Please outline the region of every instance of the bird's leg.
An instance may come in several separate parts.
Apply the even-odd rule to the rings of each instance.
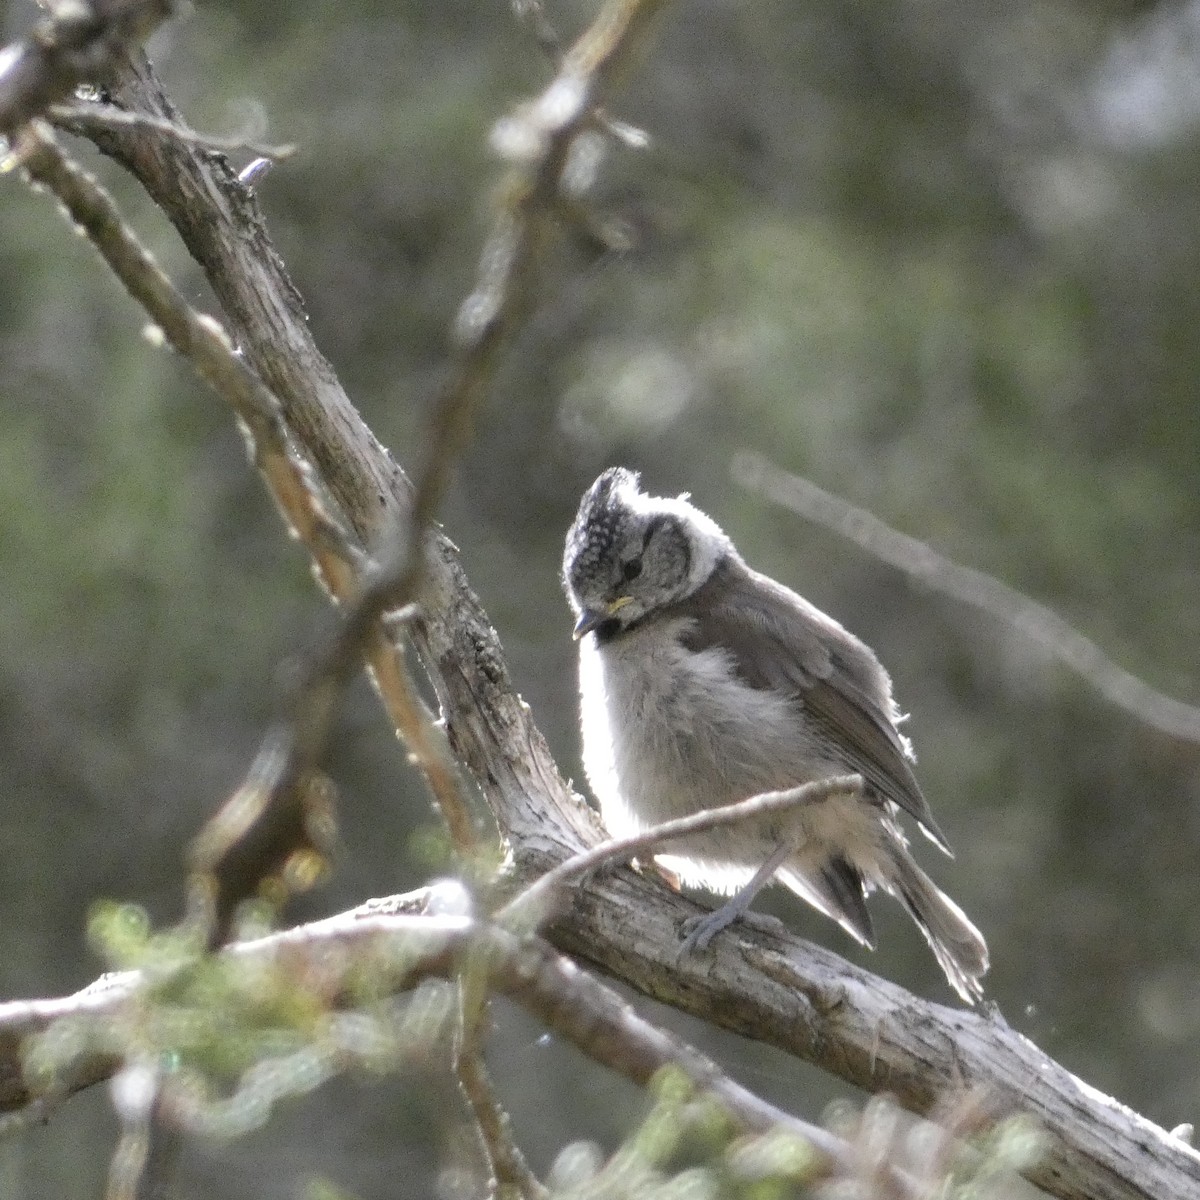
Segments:
[[[790,843],[781,843],[757,870],[747,884],[716,911],[705,915],[688,918],[682,925],[684,936],[680,953],[687,953],[704,950],[715,935],[727,926],[747,909],[757,894],[772,878],[777,870],[792,852],[794,848]]]

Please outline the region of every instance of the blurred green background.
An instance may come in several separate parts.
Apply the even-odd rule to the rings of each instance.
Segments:
[[[893,673],[927,794],[958,858],[922,857],[983,930],[993,950],[989,990],[1011,1022],[1087,1080],[1169,1127],[1200,1111],[1200,749],[1146,729],[999,627],[738,487],[728,469],[737,450],[752,449],[1049,604],[1156,687],[1200,702],[1200,337],[1200,3],[680,0],[611,110],[652,134],[648,152],[609,148],[592,199],[637,235],[624,256],[565,239],[545,282],[543,303],[502,370],[443,518],[503,639],[516,680],[568,774],[580,782],[569,618],[557,580],[562,537],[583,487],[612,462],[641,468],[652,491],[691,491],[757,566],[798,589],[872,643]],[[100,896],[135,900],[163,923],[178,917],[186,843],[246,768],[289,663],[326,626],[325,607],[248,463],[227,411],[178,362],[139,335],[144,318],[48,201],[6,177],[0,231],[0,998],[50,995],[83,986],[101,966],[84,937],[89,905]],[[308,304],[314,334],[369,423],[405,466],[416,463],[456,304],[468,291],[498,172],[486,146],[493,121],[548,81],[549,66],[500,1],[268,3],[201,3],[154,39],[152,55],[193,126],[301,145],[257,185],[273,234]],[[347,1079],[282,1109],[262,1132],[235,1144],[189,1142],[177,1179],[178,1196],[292,1198],[322,1174],[364,1199],[461,1193],[462,1129],[451,1090],[433,1061],[387,1083]],[[365,685],[349,701],[336,739],[343,845],[335,878],[291,913],[296,920],[423,883],[434,816]],[[490,1061],[536,1169],[579,1135],[613,1146],[645,1107],[640,1095],[500,1005]],[[0,1196],[97,1196],[115,1132],[106,1094],[97,1088],[0,1148]],[[829,923],[782,897],[765,903],[798,930],[933,998],[951,1000],[935,962],[897,905],[875,902],[881,950],[864,955]],[[810,1116],[848,1089],[787,1059],[644,1004],[773,1099]],[[109,163],[95,165],[189,299],[208,305],[205,286],[161,217]],[[568,36],[596,9],[581,1],[547,8]],[[6,38],[29,27],[32,4],[4,6]]]

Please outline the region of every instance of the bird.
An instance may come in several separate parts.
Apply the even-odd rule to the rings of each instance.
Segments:
[[[750,567],[718,524],[683,495],[661,498],[642,492],[639,475],[621,466],[606,469],[584,494],[566,538],[562,581],[576,620],[583,764],[605,825],[614,838],[637,833],[669,820],[849,772],[862,777],[861,793],[842,793],[781,813],[690,835],[654,858],[683,884],[731,899],[715,911],[685,923],[682,951],[701,952],[769,883],[778,882],[841,926],[856,941],[873,950],[876,938],[866,896],[877,889],[894,896],[914,919],[955,992],[968,1004],[981,1000],[989,956],[984,938],[959,906],[917,865],[901,823],[902,813],[944,852],[951,853],[912,770],[915,759],[887,673],[872,650],[836,620],[787,587]]]

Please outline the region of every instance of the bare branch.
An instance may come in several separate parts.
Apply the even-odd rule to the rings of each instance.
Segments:
[[[965,1089],[983,1088],[991,1113],[1027,1112],[1046,1132],[1049,1145],[1040,1162],[1026,1173],[1031,1182],[1065,1200],[1150,1200],[1200,1189],[1200,1155],[1160,1128],[1071,1074],[1004,1022],[981,1012],[933,1004],[821,947],[784,932],[743,925],[715,940],[708,954],[680,959],[673,953],[680,921],[696,909],[655,881],[625,870],[596,876],[587,889],[574,891],[569,915],[547,929],[547,937],[560,949],[595,964],[646,994],[747,1037],[777,1046],[871,1093],[887,1092],[912,1111],[930,1114],[944,1096],[961,1096]]]
[[[576,855],[549,871],[494,914],[498,923],[514,929],[535,928],[551,917],[554,894],[569,881],[577,879],[608,863],[628,860],[640,853],[692,834],[785,811],[791,808],[825,799],[837,793],[856,794],[862,792],[863,782],[859,775],[846,775],[818,781],[787,790],[764,793],[733,804],[700,812],[659,824],[634,835],[608,841]]]
[[[363,557],[362,545],[377,543],[410,508],[411,488],[400,469],[366,427],[314,342],[303,304],[267,234],[253,192],[242,186],[224,161],[176,141],[133,137],[121,129],[95,133],[97,145],[132,171],[177,228],[219,298],[245,360],[281,399],[289,429],[310,459],[329,499],[325,511],[343,514],[354,554],[338,547],[338,536],[295,525],[302,541],[312,549],[327,588],[339,599],[352,594],[355,575],[350,563]],[[512,687],[496,635],[464,578],[452,543],[433,530],[429,531],[431,586],[412,631],[444,709],[452,751],[477,780],[503,833],[512,837],[518,854],[531,833],[540,849],[555,843],[571,850],[600,839],[595,817],[564,786],[529,710]],[[114,96],[117,102],[164,119],[177,119],[177,113],[143,60]],[[381,654],[369,646],[372,674],[394,724],[403,730],[409,705],[396,674],[396,652],[390,644]]]
[[[468,436],[472,411],[489,385],[504,346],[529,306],[540,253],[555,220],[559,181],[573,141],[588,112],[583,100],[616,67],[623,48],[656,4],[643,0],[612,0],[595,25],[569,54],[570,65],[531,112],[539,117],[537,150],[520,167],[484,252],[476,288],[461,308],[455,328],[461,353],[452,376],[435,405],[429,451],[413,492],[407,519],[378,569],[370,573],[348,607],[338,633],[307,671],[294,705],[289,729],[273,732],[259,756],[256,776],[218,816],[213,828],[199,842],[194,861],[203,878],[216,881],[214,900],[213,937],[225,937],[234,906],[257,885],[258,854],[248,854],[240,830],[262,825],[272,830],[270,837],[257,837],[251,845],[272,849],[262,863],[273,870],[297,848],[315,849],[299,804],[323,756],[334,702],[359,660],[361,650],[380,637],[376,625],[386,610],[419,597],[427,568],[422,542],[447,486],[450,468]],[[458,850],[466,852],[475,844],[472,823],[446,754],[437,751],[431,722],[422,719],[401,666],[376,663],[376,675],[391,680],[392,706],[413,741],[414,758],[426,769]],[[44,147],[41,163],[30,172],[46,184],[56,175],[48,166],[54,152]],[[166,334],[180,352],[189,352],[184,340],[176,335],[177,321]],[[126,271],[125,284],[141,300],[134,272]],[[288,836],[281,850],[274,828],[281,819]],[[158,125],[180,126],[172,114],[151,119]],[[143,268],[149,259],[143,252],[126,256]],[[181,300],[165,316],[179,315]],[[382,644],[372,663],[388,651]],[[60,185],[68,172],[57,171]]]
[[[510,1119],[499,1103],[484,1062],[483,1051],[489,984],[487,963],[483,956],[469,947],[459,977],[459,1016],[455,1054],[455,1068],[461,1090],[471,1111],[492,1176],[489,1192],[501,1198],[519,1197],[523,1200],[544,1200],[549,1194],[529,1167],[514,1140]]]
[[[678,1066],[701,1090],[711,1092],[747,1129],[761,1131],[782,1127],[807,1141],[827,1159],[827,1168],[849,1169],[851,1161],[844,1143],[827,1131],[775,1108],[722,1072],[717,1064],[688,1044],[645,1020],[615,992],[537,938],[520,943],[527,953],[496,979],[499,988],[598,1062],[644,1086],[663,1066]]]
[[[467,1100],[481,1136],[497,1192],[500,1197],[515,1195],[527,1200],[544,1200],[550,1194],[533,1173],[513,1138],[510,1119],[498,1101],[482,1056],[481,1047],[463,1045],[456,1056],[456,1070],[461,1089]]]
[[[1113,704],[1142,722],[1170,736],[1200,744],[1200,708],[1164,694],[1118,665],[1096,644],[1047,607],[984,572],[955,563],[924,543],[892,528],[871,513],[821,489],[812,482],[781,470],[760,455],[744,452],[736,455],[732,467],[734,479],[745,487],[856,543],[868,552],[934,590],[988,613],[1012,632],[1070,669]]]
[[[150,130],[204,149],[225,152],[245,151],[278,162],[293,156],[299,148],[293,144],[274,145],[239,136],[222,137],[197,132],[180,123],[140,113],[132,113],[109,105],[76,102],[71,104],[51,106],[45,115],[57,127],[83,136],[100,129],[126,128],[132,130]]]
[[[479,837],[466,796],[460,772],[448,745],[445,733],[416,691],[402,653],[395,645],[397,614],[386,614],[387,638],[381,638],[370,656],[370,673],[393,725],[408,747],[410,759],[420,770],[447,824],[452,846],[462,855],[469,854],[478,843]],[[467,874],[474,874],[470,861],[462,863]]]
[[[712,1093],[747,1130],[764,1131],[781,1127],[808,1141],[823,1159],[825,1171],[850,1169],[854,1152],[836,1136],[772,1106],[727,1077],[708,1057],[642,1019],[620,996],[536,938],[518,938],[491,925],[478,925],[469,917],[412,915],[426,904],[425,891],[367,905],[300,928],[224,947],[219,954],[232,961],[280,971],[284,977],[301,978],[336,1005],[355,1003],[365,970],[395,993],[409,990],[428,976],[452,977],[468,959],[484,968],[487,980],[598,1062],[644,1086],[663,1066],[677,1066],[700,1090]],[[154,982],[135,971],[104,977],[90,988],[60,1000],[11,1002],[0,1007],[0,1111],[30,1103],[37,1092],[23,1077],[23,1061],[9,1048],[50,1028],[54,1021],[77,1015],[99,1020],[140,1002]],[[70,1076],[56,1081],[55,1095],[77,1090],[109,1076],[117,1069],[113,1061],[83,1056],[73,1064]]]
[[[136,1060],[125,1067],[113,1078],[111,1090],[122,1128],[111,1162],[105,1200],[159,1200],[168,1192],[164,1178],[174,1165],[179,1149],[179,1132],[165,1125],[163,1118],[163,1082],[161,1068],[156,1064]]]
[[[380,636],[377,624],[387,609],[420,599],[427,573],[424,539],[448,485],[450,471],[469,435],[474,410],[490,384],[504,349],[531,304],[540,255],[554,223],[561,176],[573,142],[588,110],[561,103],[562,96],[582,98],[619,63],[623,47],[642,22],[641,12],[655,7],[649,0],[612,0],[597,22],[568,56],[572,64],[531,110],[541,115],[539,151],[520,167],[482,255],[476,287],[460,308],[455,327],[459,352],[455,369],[435,404],[426,459],[418,475],[407,517],[382,561],[347,608],[337,636],[309,668],[292,719],[293,731],[279,776],[288,786],[260,793],[285,800],[295,788],[292,779],[305,779],[317,768],[324,751],[334,700],[358,663],[362,649]],[[401,664],[377,667],[389,675],[395,713],[446,817],[455,848],[464,855],[475,846],[474,830],[458,779],[427,718],[416,703]],[[228,928],[229,889],[225,889],[215,925],[219,936]]]
[[[174,9],[168,0],[91,0],[91,4],[62,4],[38,24],[30,38],[0,51],[0,133],[11,138],[23,125],[43,113],[52,104],[70,95],[81,83],[105,81],[123,60],[127,51],[148,36]]]
[[[668,1003],[787,1050],[871,1091],[888,1091],[909,1108],[929,1113],[952,1097],[984,1095],[989,1116],[1026,1112],[1044,1128],[1049,1142],[1043,1157],[1027,1174],[1033,1183],[1067,1200],[1150,1200],[1194,1194],[1200,1186],[1200,1154],[1181,1140],[1080,1081],[1003,1023],[969,1010],[954,1010],[924,1001],[816,946],[786,934],[747,928],[717,940],[712,953],[659,969],[650,952],[671,942],[680,917],[695,906],[627,870],[597,879],[588,891],[577,893],[570,920],[550,930],[572,953],[592,958],[632,985]],[[408,990],[418,977],[456,975],[467,952],[480,954],[494,985],[592,1058],[640,1083],[662,1065],[677,1064],[700,1088],[712,1091],[747,1129],[762,1130],[781,1124],[810,1139],[834,1166],[843,1161],[844,1143],[773,1108],[723,1075],[713,1063],[642,1020],[624,1000],[538,937],[522,937],[457,916],[415,916],[431,899],[428,891],[369,903],[345,914],[220,951],[232,961],[247,960],[302,980],[336,1006],[359,1001],[355,981],[366,975],[392,991]],[[110,1076],[120,1065],[110,1056],[85,1053],[57,1081],[26,1077],[21,1043],[66,1015],[105,1017],[134,1001],[146,984],[136,972],[105,976],[89,988],[68,998],[0,1004],[0,1111],[13,1111],[47,1095],[52,1100]]]

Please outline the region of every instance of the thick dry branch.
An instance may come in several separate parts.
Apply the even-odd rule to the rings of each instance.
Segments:
[[[253,190],[243,185],[221,157],[203,153],[186,139],[152,138],[116,128],[90,132],[100,149],[128,167],[168,216],[209,279],[244,358],[279,398],[291,434],[304,449],[327,493],[363,546],[374,544],[382,532],[408,512],[411,494],[407,479],[360,418],[312,338],[303,304],[268,236]],[[423,616],[414,623],[414,638],[439,694],[453,751],[481,784],[494,816],[517,853],[571,852],[602,837],[592,814],[564,785],[530,713],[510,681],[497,638],[462,573],[453,544],[431,532]],[[183,121],[142,59],[113,98],[119,105],[178,125]],[[371,647],[371,668],[393,720],[407,735],[411,726],[402,687],[386,685],[397,674],[394,652]]]
[[[541,120],[535,130],[538,152],[519,168],[482,256],[476,288],[461,307],[456,324],[458,353],[453,370],[434,407],[430,441],[411,496],[406,520],[390,540],[378,569],[371,572],[347,609],[338,633],[311,667],[298,695],[303,710],[296,712],[281,780],[304,779],[317,768],[328,734],[332,704],[359,659],[360,651],[378,635],[377,624],[387,608],[419,600],[428,572],[424,540],[448,485],[451,468],[469,435],[473,412],[491,382],[503,350],[531,305],[541,252],[554,227],[560,182],[573,140],[588,113],[587,97],[619,57],[619,49],[648,3],[613,0],[605,11],[612,30],[601,22],[584,38],[595,44],[550,90],[559,95],[555,105],[536,104],[522,120],[532,126],[535,111]],[[425,767],[458,851],[466,854],[474,845],[467,807],[448,767],[447,755],[437,753],[432,723],[423,719],[399,664],[393,668],[399,693],[408,700],[405,728],[417,761]],[[217,927],[222,932],[228,925],[230,904],[222,888]],[[295,786],[266,793],[286,801]],[[561,101],[563,92],[576,96],[575,106]]]
[[[930,1003],[787,933],[742,928],[715,941],[713,955],[673,959],[678,923],[695,909],[688,901],[630,871],[620,871],[576,893],[572,911],[550,934],[575,957],[591,960],[650,996],[750,1037],[767,1041],[874,1092],[886,1091],[917,1112],[932,1112],[955,1096],[983,1095],[995,1117],[1020,1112],[1031,1114],[1050,1136],[1046,1153],[1028,1175],[1033,1183],[1068,1200],[1151,1200],[1196,1194],[1200,1186],[1200,1155],[1187,1144],[1083,1083],[998,1019]],[[782,1121],[840,1161],[840,1143],[771,1107],[724,1076],[714,1064],[647,1022],[613,992],[538,938],[519,939],[493,926],[474,927],[469,918],[395,915],[422,907],[420,894],[369,903],[347,914],[221,951],[227,955],[265,956],[336,1003],[355,1001],[338,983],[371,975],[398,992],[426,974],[451,977],[460,969],[467,939],[487,961],[493,985],[598,1061],[640,1083],[669,1062],[683,1068],[701,1087],[712,1090],[749,1129],[764,1129]],[[63,1016],[110,1013],[143,985],[135,973],[109,976],[70,998],[0,1004],[0,1111],[12,1111],[79,1090],[111,1075],[120,1065],[109,1056],[80,1057],[48,1097],[25,1078],[20,1043]]]
[[[1136,719],[1175,738],[1200,744],[1200,708],[1163,694],[1113,661],[1101,648],[1050,609],[990,575],[948,559],[923,542],[891,528],[872,513],[822,489],[810,481],[781,470],[759,455],[743,452],[733,462],[733,477],[748,489],[851,540],[871,554],[934,590],[987,613],[1015,635],[1037,646],[1040,651],[1069,668],[1105,698]]]
[[[1047,1152],[1027,1178],[1052,1194],[1072,1200],[1150,1200],[1196,1193],[1200,1186],[1200,1154],[1169,1133],[1075,1077],[998,1018],[932,1003],[848,963],[832,952],[784,933],[737,926],[714,941],[709,956],[677,956],[678,926],[695,908],[660,884],[627,870],[596,877],[586,889],[577,890],[571,914],[546,932],[555,945],[602,968],[652,997],[749,1037],[775,1045],[871,1092],[888,1092],[913,1111],[929,1114],[940,1099],[978,1088],[999,1113],[1025,1112],[1034,1117],[1050,1136]]]
[[[352,648],[370,643],[385,601],[402,604],[422,593],[428,563],[412,533],[429,525],[447,483],[449,466],[468,433],[472,410],[489,383],[503,348],[530,305],[530,289],[542,249],[556,221],[558,183],[573,139],[589,113],[588,100],[620,60],[622,48],[656,4],[613,0],[549,92],[557,100],[532,106],[539,118],[537,151],[519,170],[484,254],[477,287],[461,309],[456,328],[460,354],[452,376],[435,407],[431,450],[407,506],[407,536],[356,600],[337,643],[320,667],[329,678],[342,678]],[[255,211],[248,222],[231,221],[214,243],[210,222],[176,221],[182,235],[208,273],[255,368],[284,396],[293,429],[304,442],[307,416],[322,424],[343,411],[354,432],[369,436],[308,338],[298,298],[272,255],[270,287],[247,291],[228,282],[246,279],[245,270],[228,270],[227,254],[244,267],[247,231],[261,233],[260,244],[267,244]],[[446,811],[455,844],[462,850],[469,846],[469,826],[447,767],[447,756],[439,753],[399,668],[381,663],[386,650],[371,656],[376,680],[391,678],[392,710]],[[175,189],[187,173],[209,175],[210,167],[187,137],[157,140],[152,163],[160,170],[137,173],[157,199],[151,179]],[[140,97],[155,103],[136,112],[178,128],[184,127],[146,70]],[[283,322],[291,338],[304,341],[304,353],[277,360],[278,339],[264,338],[264,311]],[[102,147],[116,153],[118,145],[139,152],[147,139],[132,137],[118,123],[101,131],[87,130]],[[381,529],[374,504],[364,513],[361,503],[349,509],[359,515],[358,534],[370,545]],[[321,453],[329,439],[313,441],[315,462],[336,497],[340,475]],[[232,199],[251,204],[250,194],[236,179],[200,179],[200,185],[219,181]],[[299,381],[293,373],[297,360],[311,364],[309,377]],[[375,495],[385,513],[393,511],[377,479]],[[170,215],[190,215],[189,204],[164,205]],[[436,569],[428,607],[439,600]],[[391,473],[389,490],[394,501],[399,478]],[[313,394],[312,384],[327,379],[329,388]]]

